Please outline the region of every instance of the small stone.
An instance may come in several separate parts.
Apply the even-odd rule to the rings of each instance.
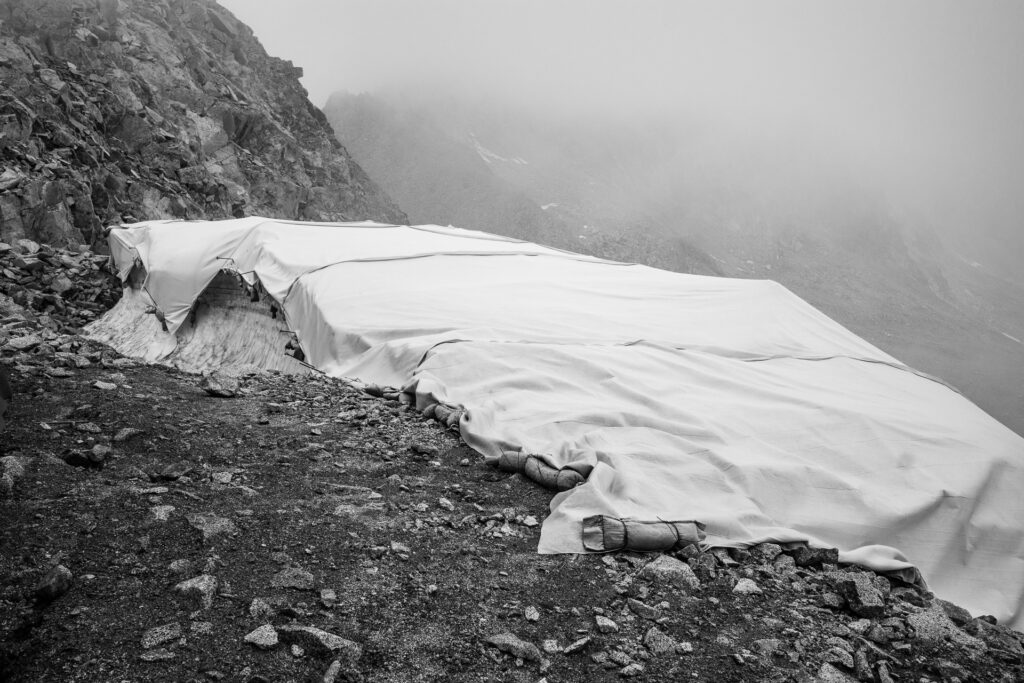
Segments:
[[[865,649],[862,648],[857,650],[854,656],[854,667],[857,678],[862,681],[872,681],[873,677],[871,671],[870,663]]]
[[[728,567],[733,567],[739,564],[731,555],[728,548],[712,548],[709,553],[713,557],[723,566]]]
[[[293,643],[290,647],[290,652],[294,658],[302,658],[305,654],[305,650],[299,645]]]
[[[192,469],[191,465],[186,462],[179,461],[169,464],[161,469],[156,478],[166,481],[175,481],[189,473]]]
[[[807,546],[798,546],[792,553],[796,565],[800,567],[821,567],[823,563],[838,564],[838,549],[834,548],[814,548]]]
[[[438,505],[442,508],[449,512],[454,511],[455,507],[453,503],[447,498],[441,497],[438,501]]]
[[[139,660],[150,663],[173,660],[176,656],[175,653],[164,648],[157,648],[159,649],[149,650],[139,655]]]
[[[278,633],[272,625],[266,624],[257,628],[249,633],[244,637],[244,641],[253,645],[260,649],[267,650],[276,646],[279,641]]]
[[[936,602],[941,606],[948,617],[958,626],[963,626],[971,622],[972,618],[969,612],[964,608],[947,601],[939,599]]]
[[[113,383],[98,380],[91,385],[97,389],[108,391],[115,390],[117,387],[117,385]]]
[[[641,664],[635,662],[626,666],[620,670],[620,676],[627,678],[634,677],[640,675],[645,672],[645,667]]]
[[[315,583],[314,576],[309,572],[297,567],[289,567],[275,574],[271,581],[271,585],[276,588],[291,588],[299,590],[313,590]]]
[[[13,338],[8,341],[6,348],[18,351],[27,351],[43,343],[42,338],[37,335],[32,334]]]
[[[535,622],[539,621],[540,617],[540,612],[536,607],[532,606],[527,606],[524,610],[524,616],[526,620],[531,622]]]
[[[651,627],[646,633],[642,641],[644,646],[653,654],[657,656],[675,653],[677,649],[677,642],[669,636],[656,627]]]
[[[633,598],[628,598],[627,603],[630,610],[635,614],[645,619],[652,620],[656,620],[661,617],[661,612],[659,610]]]
[[[531,528],[538,527],[539,523],[536,517],[531,515],[527,515],[523,520],[522,525]]]
[[[360,646],[354,642],[314,627],[294,625],[277,627],[278,636],[283,643],[298,645],[311,654],[319,656],[328,655],[340,656],[340,658],[350,663],[357,661],[361,657],[362,651]]]
[[[841,609],[845,603],[844,599],[838,594],[831,591],[825,591],[821,596],[821,601],[822,606],[833,609]]]
[[[783,552],[780,545],[773,543],[761,543],[750,548],[750,555],[756,560],[762,563],[770,563]]]
[[[122,428],[117,432],[113,438],[113,442],[123,442],[135,436],[143,433],[143,430],[134,428]]]
[[[522,640],[510,632],[505,632],[491,636],[484,641],[500,650],[520,659],[528,661],[536,662],[540,661],[541,657],[540,651],[536,646],[529,642]]]
[[[204,541],[207,541],[218,536],[227,534],[231,535],[238,532],[238,528],[231,520],[212,514],[202,514],[192,513],[185,516],[190,525],[202,532]]]
[[[249,613],[252,618],[258,620],[265,620],[269,619],[273,616],[274,611],[270,604],[261,598],[256,597],[250,603],[248,610]]]
[[[320,600],[322,605],[327,608],[333,607],[337,601],[337,595],[334,589],[326,588],[320,590]]]
[[[947,639],[980,652],[987,648],[982,641],[964,632],[956,626],[939,604],[933,604],[932,606],[921,611],[907,616],[907,622],[914,630],[916,639],[931,644],[940,644]]]
[[[580,651],[590,644],[591,640],[592,640],[590,636],[585,636],[575,641],[567,646],[562,650],[564,654],[571,654]]]
[[[782,641],[778,639],[761,639],[753,641],[753,648],[763,657],[770,657],[782,647]]]
[[[94,423],[90,422],[84,422],[86,423],[81,423],[76,426],[77,430],[82,432],[89,433],[98,434],[102,432],[102,430],[99,426]]]
[[[194,621],[190,623],[190,632],[194,635],[211,635],[214,628],[212,622],[204,621]]]
[[[846,600],[851,612],[858,616],[866,618],[877,618],[883,616],[885,612],[885,603],[882,597],[874,585],[870,576],[863,572],[845,573],[837,582],[836,586],[840,593]]]
[[[557,640],[553,639],[545,639],[542,643],[541,647],[545,653],[550,654],[555,654],[563,651]]]
[[[833,647],[822,654],[821,659],[827,662],[840,665],[848,669],[853,669],[855,665],[854,659],[851,653],[839,647]]]
[[[787,554],[781,554],[774,559],[772,563],[773,570],[778,574],[789,574],[795,571],[796,565],[794,558]]]
[[[73,580],[73,576],[70,570],[62,565],[57,565],[47,572],[36,586],[34,590],[34,595],[37,602],[41,604],[47,604],[61,597],[70,590]]]
[[[200,387],[210,396],[225,398],[231,398],[236,396],[240,389],[240,384],[237,378],[232,377],[223,373],[215,373],[203,377],[200,383]]]
[[[182,629],[179,623],[171,623],[147,630],[142,637],[141,644],[144,649],[151,649],[182,637]]]
[[[329,666],[322,679],[322,683],[336,683],[338,676],[341,671],[341,662],[338,660],[334,660]]]
[[[409,446],[413,452],[423,455],[430,456],[436,456],[439,452],[437,448],[428,444],[420,442],[414,442]]]
[[[227,485],[231,483],[233,476],[232,472],[214,472],[211,476],[211,481],[216,484]]]
[[[214,576],[207,574],[203,574],[175,585],[174,590],[187,598],[194,600],[202,609],[209,609],[212,605],[219,581]]]
[[[619,629],[618,625],[611,619],[602,615],[597,615],[595,618],[596,625],[599,632],[604,633],[613,633],[618,631]]]
[[[673,557],[666,555],[662,555],[642,568],[641,576],[655,582],[672,584],[680,588],[692,591],[700,588],[700,582],[689,565]]]
[[[168,521],[170,516],[176,509],[176,507],[171,505],[158,505],[150,508],[150,513],[155,522],[164,522]]]
[[[763,592],[759,586],[752,579],[746,578],[740,578],[737,582],[733,589],[732,593],[743,595],[749,595],[762,594]]]
[[[177,559],[170,563],[169,568],[172,573],[179,575],[186,575],[192,573],[192,569],[193,565],[192,562],[186,559]]]
[[[108,446],[101,444],[97,444],[92,447],[89,453],[88,457],[91,462],[97,465],[104,462],[109,454],[110,454],[112,449]]]
[[[817,673],[816,681],[820,683],[856,683],[856,679],[835,667],[831,664],[826,662],[822,664]]]

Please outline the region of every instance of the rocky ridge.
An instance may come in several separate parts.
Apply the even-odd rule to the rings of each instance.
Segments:
[[[336,140],[322,113],[311,104],[298,79],[302,70],[287,61],[268,56],[249,28],[212,0],[2,0],[0,10],[0,242],[25,238],[57,246],[100,245],[105,226],[148,219],[187,219],[258,215],[294,219],[336,221],[372,219],[387,222],[407,222],[404,213],[372,182]]]

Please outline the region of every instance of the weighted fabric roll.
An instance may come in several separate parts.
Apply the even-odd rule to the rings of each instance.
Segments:
[[[604,552],[623,550],[643,552],[647,551],[666,551],[673,550],[701,542],[705,537],[703,524],[693,521],[644,521],[623,519],[601,515],[586,517],[583,522],[583,537],[584,547],[589,551]]]

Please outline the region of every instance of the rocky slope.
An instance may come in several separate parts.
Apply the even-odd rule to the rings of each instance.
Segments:
[[[2,0],[0,10],[0,242],[26,238],[53,245],[99,244],[105,225],[148,219],[205,218],[256,215],[313,220],[376,220],[405,223],[406,216],[364,173],[337,141],[321,112],[312,106],[298,80],[302,69],[268,55],[249,29],[212,0]]]

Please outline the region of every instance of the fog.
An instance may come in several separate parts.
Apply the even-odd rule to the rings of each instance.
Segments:
[[[1005,1],[700,2],[650,0],[643,2],[504,0],[222,0],[222,4],[252,27],[269,52],[305,68],[303,82],[318,107],[336,90],[375,92],[384,89],[431,90],[502,101],[558,119],[617,120],[640,126],[649,119],[675,118],[731,140],[786,139],[820,157],[841,159],[930,223],[968,236],[992,236],[1018,256],[1024,251],[1024,3]]]

